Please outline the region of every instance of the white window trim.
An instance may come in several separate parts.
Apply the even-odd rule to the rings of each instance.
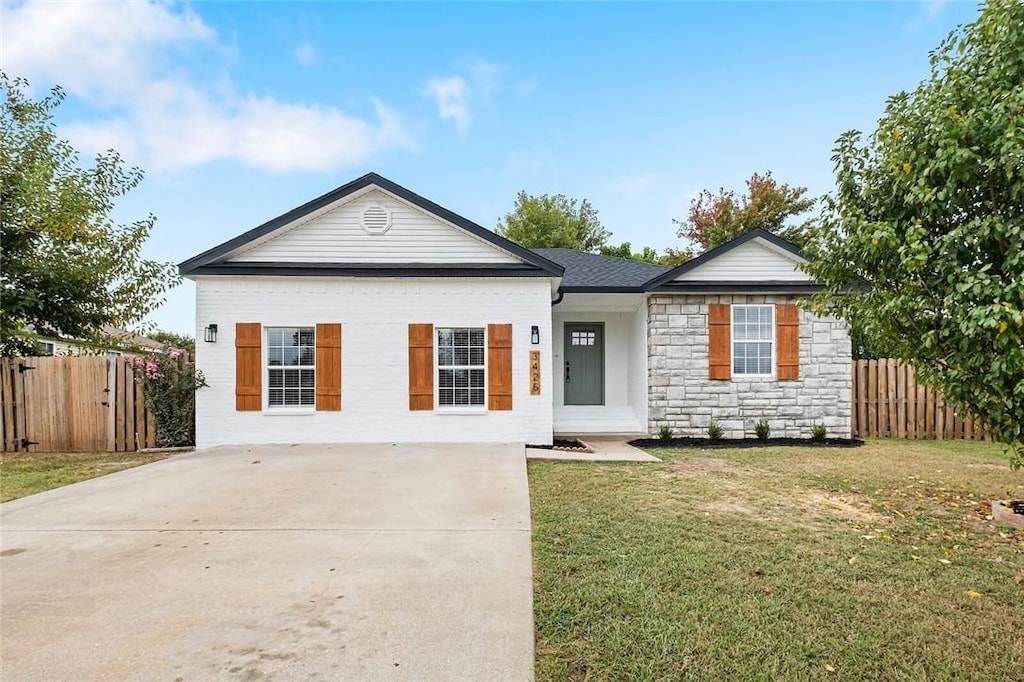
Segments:
[[[435,413],[439,414],[460,415],[479,415],[488,413],[488,380],[489,376],[488,357],[489,338],[488,333],[488,324],[433,324],[433,343],[434,395]],[[470,405],[441,405],[440,392],[441,388],[439,378],[441,368],[439,364],[437,334],[439,329],[483,329],[484,339],[483,349],[484,353],[483,364],[484,373],[483,386],[484,395],[482,404],[478,406]]]
[[[316,324],[311,324],[307,322],[295,323],[262,324],[261,343],[262,373],[262,394],[263,414],[269,416],[293,416],[312,415],[316,413],[316,356]],[[273,367],[269,366],[269,330],[273,328],[293,328],[311,328],[313,332],[314,364],[311,366],[314,370],[314,401],[312,405],[305,406],[301,405],[292,405],[272,406],[269,402],[270,383],[269,378],[269,370]],[[284,366],[274,366],[275,369],[284,369]]]
[[[776,337],[777,325],[775,304],[731,304],[730,309],[730,374],[733,378],[770,379],[774,379],[776,375],[777,363],[777,344]],[[735,313],[738,308],[767,308],[771,310],[771,371],[767,373],[740,373],[735,371],[734,357],[735,345],[737,343],[735,329]]]

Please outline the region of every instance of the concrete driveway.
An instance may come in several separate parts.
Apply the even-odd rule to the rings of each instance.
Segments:
[[[1,677],[5,680],[206,680],[210,679],[429,680],[528,680],[533,678],[533,635],[529,499],[522,445],[430,445],[235,446],[193,453],[0,505],[0,615],[2,619]]]

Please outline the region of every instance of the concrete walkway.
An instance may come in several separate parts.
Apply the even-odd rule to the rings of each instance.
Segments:
[[[593,452],[587,452],[552,450],[537,448],[526,448],[526,455],[528,460],[561,461],[614,462],[660,462],[658,458],[628,444],[627,439],[620,437],[606,437],[582,436],[577,439],[590,446]]]
[[[7,682],[26,680],[532,680],[533,638],[529,500],[522,446],[332,445],[219,448],[185,455],[0,505],[0,626],[2,630],[2,678]]]

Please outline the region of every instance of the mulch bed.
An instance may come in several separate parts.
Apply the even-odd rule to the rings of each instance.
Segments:
[[[641,448],[704,448],[717,449],[750,448],[785,446],[852,448],[864,445],[864,441],[859,439],[829,438],[819,441],[796,438],[770,438],[763,440],[756,438],[732,439],[720,439],[713,442],[707,438],[679,437],[670,439],[652,438],[643,438],[630,441],[629,445]]]

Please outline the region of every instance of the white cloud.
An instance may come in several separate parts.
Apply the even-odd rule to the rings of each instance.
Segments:
[[[215,32],[188,8],[163,2],[48,3],[34,2],[5,6],[3,69],[11,76],[25,76],[37,86],[58,82],[70,93],[102,109],[106,118],[76,122],[62,129],[77,147],[87,152],[116,148],[131,162],[157,169],[177,169],[223,159],[235,160],[256,168],[275,171],[303,170],[326,171],[360,164],[384,149],[413,147],[397,113],[375,98],[367,101],[373,115],[361,118],[331,106],[285,103],[269,95],[240,90],[225,71],[226,61]],[[201,50],[214,54],[211,59],[175,60],[176,55]],[[206,70],[206,77],[194,72],[198,67]],[[191,73],[182,65],[197,64]]]
[[[468,104],[469,89],[465,80],[460,75],[444,78],[434,78],[428,81],[424,89],[424,94],[434,99],[436,103],[439,116],[444,119],[452,119],[460,135],[465,135],[468,131],[470,120],[470,114]]]
[[[453,121],[460,135],[466,135],[472,118],[471,105],[485,104],[494,98],[501,90],[501,79],[503,68],[499,65],[474,56],[461,60],[456,70],[463,72],[448,76],[439,76],[429,79],[423,89],[422,94],[434,100],[439,117]]]
[[[611,190],[617,194],[627,197],[636,197],[644,193],[652,187],[657,180],[657,175],[653,173],[640,174],[640,175],[620,177],[614,180],[610,183]]]
[[[296,61],[302,66],[308,66],[312,64],[316,57],[316,50],[314,46],[307,42],[303,42],[296,47],[294,53]]]
[[[163,62],[171,49],[214,44],[215,33],[187,7],[175,14],[167,4],[151,2],[114,2],[46,3],[37,1],[4,6],[3,67],[9,74],[60,84],[72,94],[89,99],[109,98],[114,100],[128,96],[154,72],[166,66]]]

